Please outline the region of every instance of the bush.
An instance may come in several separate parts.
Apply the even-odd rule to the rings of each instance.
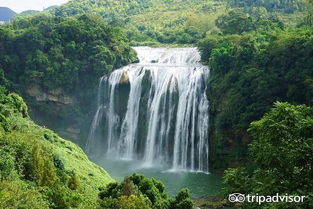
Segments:
[[[251,123],[249,131],[254,140],[249,147],[250,160],[253,163],[250,170],[244,168],[228,169],[223,179],[224,183],[224,189],[227,194],[235,193],[268,195],[283,194],[303,196],[307,197],[303,203],[294,204],[290,203],[282,202],[278,205],[268,203],[263,207],[270,208],[313,208],[313,201],[309,198],[312,196],[313,186],[311,179],[313,175],[312,160],[313,162],[313,107],[309,107],[302,105],[297,106],[286,103],[276,103],[273,109],[263,116],[261,120]],[[258,205],[253,206],[252,204],[244,203],[243,208],[258,208]]]
[[[118,208],[133,209],[137,208],[170,209],[193,209],[193,204],[190,198],[189,190],[185,189],[181,190],[177,195],[175,200],[168,198],[165,192],[165,188],[164,184],[160,181],[156,180],[152,178],[147,178],[142,175],[138,174],[134,174],[129,177],[125,177],[124,181],[120,183],[110,183],[107,187],[102,189],[99,194],[100,203],[103,208]]]
[[[69,182],[68,183],[68,187],[73,190],[75,190],[79,188],[80,184],[80,180],[79,178],[74,171],[73,171],[70,176]]]
[[[0,180],[4,180],[10,177],[13,173],[15,169],[14,157],[7,152],[7,151],[0,149]]]
[[[121,209],[151,209],[151,203],[148,198],[146,198],[142,195],[137,196],[133,195],[129,195],[131,196],[123,196],[119,197],[118,202],[118,208]]]
[[[32,187],[26,184],[22,181],[18,180],[9,181],[5,180],[1,180],[0,183],[0,207],[3,208],[12,208],[26,209],[30,208],[35,209],[46,209],[50,208],[48,202],[39,191]]]
[[[190,198],[190,194],[188,189],[184,189],[180,190],[175,199],[175,204],[173,208],[178,209],[191,209],[193,208],[193,204]]]

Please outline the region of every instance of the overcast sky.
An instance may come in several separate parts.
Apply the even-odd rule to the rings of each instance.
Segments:
[[[26,10],[43,10],[43,8],[46,8],[53,5],[59,5],[67,2],[70,0],[0,0],[0,7],[8,7],[14,11],[18,13],[19,13]]]

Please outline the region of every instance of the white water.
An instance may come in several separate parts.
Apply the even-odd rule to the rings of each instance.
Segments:
[[[200,64],[200,56],[196,48],[161,48],[135,47],[140,62],[116,70],[112,73],[101,78],[99,86],[98,106],[89,134],[86,150],[89,155],[100,153],[123,159],[142,159],[144,167],[151,167],[161,165],[167,169],[177,170],[208,171],[208,113],[209,103],[205,93],[209,72],[208,68]],[[128,90],[119,90],[119,87],[128,86]],[[119,109],[126,107],[124,112]],[[125,103],[120,101],[126,98]]]

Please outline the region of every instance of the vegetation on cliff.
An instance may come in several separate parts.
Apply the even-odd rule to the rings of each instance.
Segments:
[[[244,8],[245,11],[250,11],[254,9],[259,7],[264,8],[268,11],[273,12],[294,13],[296,11],[304,11],[305,9],[305,5],[303,0],[295,0],[291,1],[281,0],[253,0],[229,0],[229,4],[233,7],[239,7]]]
[[[304,203],[264,203],[260,205],[256,203],[249,203],[235,204],[239,208],[311,208],[313,204],[312,197],[313,186],[310,179],[313,174],[312,165],[313,134],[312,130],[313,76],[313,45],[312,10],[305,10],[306,14],[292,25],[286,25],[283,20],[271,15],[262,17],[260,4],[269,11],[281,10],[287,13],[291,12],[291,7],[278,6],[267,8],[274,5],[272,1],[255,1],[235,0],[229,2],[233,8],[227,13],[217,18],[216,23],[223,34],[208,36],[197,44],[202,54],[202,61],[208,64],[211,70],[208,93],[211,104],[210,114],[211,126],[211,165],[215,168],[221,168],[238,167],[231,169],[227,169],[223,177],[224,185],[223,192],[227,200],[229,194],[236,193],[255,195],[291,195],[306,196]],[[306,8],[311,8],[313,4],[311,0]],[[292,1],[298,9],[297,1]],[[274,1],[281,4],[283,1]],[[274,108],[270,109],[274,103]]]
[[[78,146],[68,141],[62,139],[55,133],[32,122],[28,116],[27,107],[22,98],[14,93],[9,93],[1,86],[0,93],[0,208],[35,208],[39,209],[50,208],[96,208],[98,205],[98,188],[113,182],[113,179],[101,168],[88,160],[87,156],[84,153]]]
[[[277,19],[269,18],[260,21],[253,15],[247,16],[243,10],[235,9],[217,19],[217,23],[224,35],[211,35],[199,42],[199,48],[202,53],[202,60],[209,64],[211,70],[208,93],[211,104],[210,114],[212,139],[211,144],[211,165],[217,168],[233,166],[230,162],[237,162],[246,158],[246,145],[251,141],[246,131],[250,123],[261,118],[276,101],[285,101],[295,104],[312,104],[313,88],[312,82],[313,74],[313,28],[302,20],[297,28],[285,27],[283,23]]]
[[[92,120],[88,117],[93,114],[91,110],[96,101],[95,100],[99,78],[103,75],[113,70],[136,60],[136,54],[129,46],[127,37],[121,28],[107,25],[101,17],[86,14],[74,17],[62,18],[41,14],[17,20],[0,27],[0,55],[0,72],[4,73],[7,80],[7,86],[10,90],[21,93],[30,107],[30,114],[38,121],[61,133],[68,128],[78,131],[81,139],[86,138],[88,129],[86,121]],[[65,135],[73,140],[78,138]]]
[[[82,15],[75,18],[61,18],[51,17],[47,15],[41,15],[16,21],[0,27],[0,41],[1,45],[0,52],[2,54],[0,62],[0,67],[4,70],[6,78],[16,85],[24,87],[35,83],[47,89],[63,88],[67,93],[72,93],[80,87],[88,88],[94,86],[96,82],[102,75],[131,62],[136,60],[135,52],[129,47],[127,39],[121,28],[108,26],[101,17],[90,15]]]
[[[295,202],[263,203],[261,207],[258,203],[243,203],[239,208],[313,208],[313,184],[312,180],[313,172],[312,164],[313,160],[313,108],[303,105],[296,106],[285,103],[276,103],[273,109],[272,109],[259,120],[252,123],[249,129],[250,134],[254,140],[249,146],[249,158],[252,165],[248,168],[241,168],[228,169],[224,177],[224,191],[226,194],[239,193],[246,194],[273,195],[279,194],[282,195],[305,196],[304,202]]]

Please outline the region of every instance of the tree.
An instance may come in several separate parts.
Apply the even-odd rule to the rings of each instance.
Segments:
[[[305,6],[303,0],[291,0],[293,1],[287,0],[229,0],[229,4],[233,7],[241,7],[245,9],[247,11],[251,9],[252,8],[258,7],[262,7],[266,8],[269,12],[278,11],[284,13],[293,13],[297,11],[303,11]]]
[[[193,208],[193,204],[190,198],[190,194],[188,189],[182,189],[182,191],[181,189],[177,195],[176,194],[175,202],[175,206],[172,208],[179,209],[191,209]]]
[[[135,188],[134,184],[131,180],[130,177],[125,177],[123,184],[122,190],[122,194],[125,196],[129,196],[128,197],[133,194],[135,194]]]
[[[304,20],[304,24],[309,26],[313,26],[313,0],[308,0],[306,1],[308,5],[306,6],[308,7],[307,11],[308,11],[306,16]]]
[[[118,200],[118,208],[121,209],[151,209],[151,204],[149,200],[145,197],[142,195],[137,196],[135,195],[132,195],[128,196],[121,196]]]
[[[0,148],[0,181],[10,177],[13,173],[15,168],[15,165],[13,156],[9,154],[9,153],[4,150],[1,150]]]
[[[252,17],[248,14],[236,9],[237,10],[232,10],[228,13],[217,18],[216,22],[215,22],[217,27],[225,34],[241,34],[244,32],[248,32],[254,29],[254,22]]]
[[[42,154],[42,152],[40,144],[36,143],[33,148],[33,174],[38,185],[43,186],[48,186],[52,187],[58,179],[58,177],[56,173],[56,169],[50,156]]]
[[[249,170],[242,168],[230,169],[226,172],[224,177],[225,191],[228,194],[239,192],[246,194],[256,194],[273,195],[277,193],[284,194],[304,196],[308,197],[305,202],[296,205],[289,203],[281,203],[283,208],[313,208],[313,200],[311,198],[313,194],[313,183],[311,179],[313,175],[313,169],[312,165],[313,159],[313,107],[302,105],[297,106],[284,103],[277,102],[272,110],[263,116],[261,120],[251,123],[249,131],[254,140],[249,147],[250,158],[253,170]],[[254,208],[249,205],[244,208]]]
[[[168,198],[165,192],[165,188],[164,184],[160,181],[156,180],[152,178],[147,178],[142,175],[138,174],[134,174],[129,177],[125,177],[124,181],[120,183],[112,183],[108,185],[100,191],[99,195],[100,203],[102,208],[113,209],[135,209],[140,208],[147,209],[151,208],[156,209],[193,209],[193,204],[190,198],[190,194],[188,189],[183,189],[179,192],[174,201],[172,198]]]
[[[68,183],[68,187],[73,190],[75,190],[79,188],[80,184],[80,180],[76,173],[73,171],[71,175]]]

